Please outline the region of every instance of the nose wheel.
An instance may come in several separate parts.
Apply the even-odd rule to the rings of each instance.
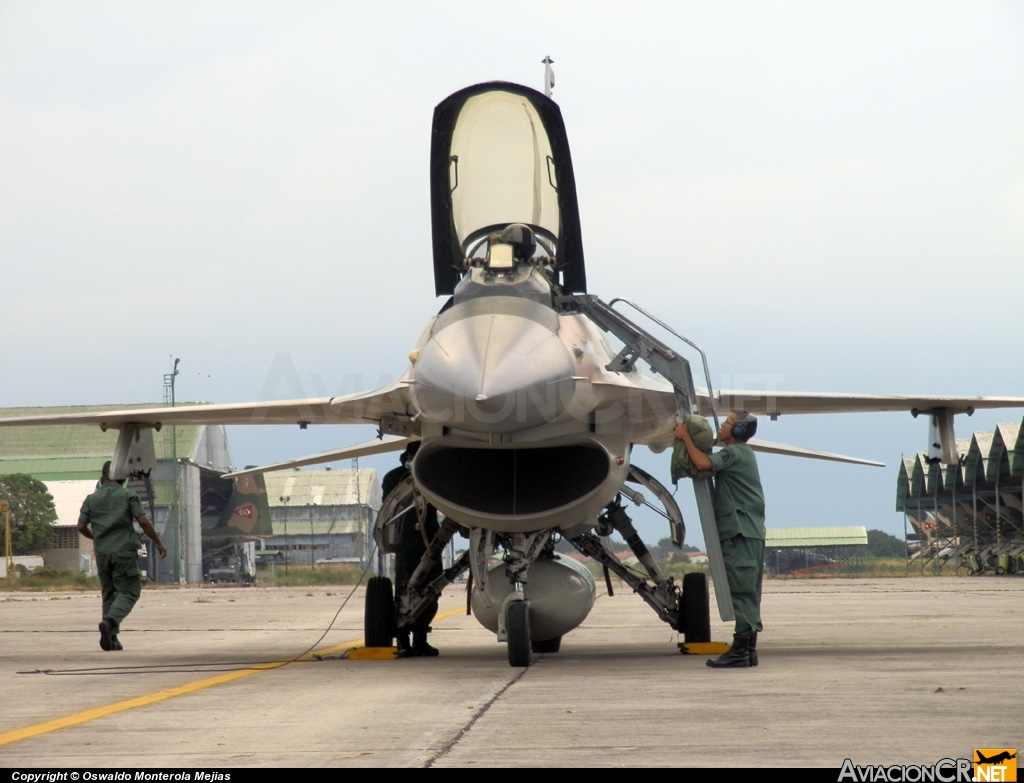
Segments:
[[[505,624],[506,628],[508,659],[510,666],[517,667],[529,667],[532,662],[532,651],[528,601],[523,600],[517,600],[509,603],[507,607]]]

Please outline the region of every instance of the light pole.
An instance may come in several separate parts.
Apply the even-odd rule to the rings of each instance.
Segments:
[[[372,552],[371,545],[371,533],[366,522],[362,503],[361,490],[359,458],[357,457],[352,460],[355,476],[357,508],[359,528],[361,535],[361,540],[362,552],[360,553],[362,561],[368,563],[370,553]],[[378,563],[378,576],[380,573],[380,567]]]
[[[9,578],[13,578],[15,574],[13,566],[14,566],[12,545],[12,539],[10,523],[9,501],[4,500],[0,502],[0,513],[3,513],[5,520],[5,547],[6,573]]]
[[[176,581],[180,584],[186,584],[186,564],[184,528],[180,505],[180,472],[177,458],[176,435],[176,427],[172,425],[171,430],[172,464],[172,476],[173,486],[172,497],[173,507],[176,517],[175,531],[177,542],[177,556],[174,568],[176,572]],[[164,375],[165,394],[169,388],[169,397],[170,407],[175,407],[175,379],[181,372],[177,369],[181,358],[175,358],[172,367],[172,372]],[[155,557],[153,557],[153,566],[155,575],[156,564]],[[148,553],[151,547],[147,547]]]
[[[311,502],[309,509],[310,528],[311,558],[311,568],[315,570],[315,549],[314,526],[314,508],[316,504],[315,502]]]
[[[282,547],[285,553],[285,573],[287,578],[288,571],[289,552],[285,548],[288,544],[288,539],[287,524],[288,518],[287,505],[290,500],[290,496],[281,496],[279,499],[284,507],[284,544]]]

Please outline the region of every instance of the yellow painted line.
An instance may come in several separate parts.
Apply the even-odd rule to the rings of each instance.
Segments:
[[[273,663],[254,668],[232,672],[143,696],[88,710],[50,721],[0,734],[0,747],[9,744],[62,729],[83,724],[104,717],[202,690],[217,685],[241,679],[270,668],[276,668],[280,664]]]
[[[435,616],[434,620],[436,621],[445,619],[452,616],[461,614],[465,615],[466,611],[465,608],[459,608],[445,611],[440,613]]]
[[[292,660],[262,664],[238,671],[230,672],[150,694],[73,714],[68,716],[0,734],[0,747],[20,741],[89,722],[133,709],[150,705],[226,683],[236,681],[259,673],[288,665]],[[305,661],[362,646],[365,641],[362,638],[324,649],[312,651],[300,657],[296,661]],[[434,620],[440,620],[464,612],[464,608],[439,613]]]

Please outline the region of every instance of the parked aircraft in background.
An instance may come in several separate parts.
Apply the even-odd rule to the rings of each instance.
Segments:
[[[384,529],[410,504],[427,501],[444,515],[441,527],[409,584],[395,595],[389,580],[375,576],[367,591],[367,644],[384,647],[465,570],[471,571],[474,614],[508,646],[509,663],[528,666],[535,652],[557,652],[563,635],[582,623],[594,601],[595,585],[588,571],[553,549],[560,538],[620,576],[673,628],[700,642],[709,635],[708,589],[703,574],[692,574],[680,586],[661,572],[626,514],[626,502],[657,504],[679,546],[684,538],[683,518],[671,494],[657,479],[631,464],[631,449],[644,446],[658,452],[670,447],[678,414],[714,416],[738,408],[765,415],[914,410],[932,417],[931,448],[935,459],[954,460],[953,415],[975,409],[1024,406],[1024,398],[975,398],[713,391],[706,361],[702,361],[704,389],[695,384],[688,360],[623,314],[623,305],[648,315],[623,299],[606,303],[588,293],[575,183],[565,128],[557,104],[540,93],[518,85],[496,82],[467,87],[444,100],[434,111],[430,168],[435,294],[448,299],[419,337],[403,375],[388,387],[354,395],[287,401],[163,408],[0,420],[0,426],[79,423],[119,429],[114,475],[149,470],[153,464],[150,429],[174,424],[377,424],[381,440],[237,473],[234,477],[402,449],[413,439],[422,443],[412,465],[413,481],[384,504],[377,523]],[[693,481],[721,618],[732,619],[715,522],[708,479]],[[600,536],[618,531],[640,561],[641,571],[628,569],[606,551]],[[469,548],[439,577],[430,581],[431,567],[457,532],[469,538]],[[859,460],[757,441],[751,445],[764,451],[824,459]],[[611,347],[605,334],[614,335],[622,349]]]

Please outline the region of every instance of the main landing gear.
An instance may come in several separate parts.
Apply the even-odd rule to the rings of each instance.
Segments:
[[[598,531],[605,535],[614,530],[626,541],[645,573],[641,573],[625,566],[605,549],[598,536],[590,532],[572,538],[571,543],[581,552],[598,562],[621,579],[655,611],[659,618],[675,630],[683,634],[687,643],[707,642],[711,639],[709,596],[707,577],[702,573],[685,574],[681,588],[671,577],[665,576],[640,538],[622,504],[616,499],[598,521]],[[678,508],[661,497],[666,508],[678,515]]]
[[[370,579],[367,586],[364,613],[364,642],[366,647],[392,647],[396,633],[395,620],[395,606],[391,580],[386,577],[377,576]]]

